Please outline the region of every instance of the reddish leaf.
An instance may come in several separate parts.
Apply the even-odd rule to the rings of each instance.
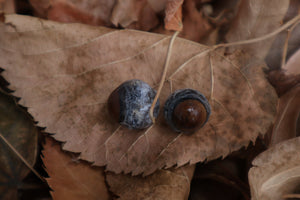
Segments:
[[[166,2],[165,17],[164,21],[165,23],[165,28],[166,30],[170,30],[181,31],[182,29],[182,8],[183,0],[170,0]]]
[[[115,26],[119,26],[137,29],[142,30],[147,30],[147,31],[156,26],[159,22],[155,12],[153,11],[152,7],[148,4],[147,0],[117,0],[117,1],[113,9],[111,16],[111,21]]]
[[[79,22],[94,25],[107,25],[105,26],[111,25],[110,19],[110,15],[115,2],[114,0],[94,0],[84,1],[62,0],[29,0],[35,10],[38,16],[62,22]]]
[[[196,5],[196,1],[194,0],[186,0],[184,5],[183,14],[184,12],[183,26],[183,30],[181,33],[182,37],[186,38],[187,39],[199,42],[213,30],[212,26],[204,16],[202,10],[198,12]]]
[[[81,162],[71,159],[77,157],[70,153],[62,151],[60,144],[49,137],[47,137],[44,146],[43,155],[44,155],[43,159],[48,175],[50,176],[47,181],[52,190],[51,193],[53,199],[65,199],[80,200],[84,199],[88,200],[97,199],[106,200],[110,199],[110,197],[106,187],[104,174],[103,169],[99,168],[92,167],[87,163]]]

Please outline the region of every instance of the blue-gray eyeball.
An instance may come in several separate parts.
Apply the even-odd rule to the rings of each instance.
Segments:
[[[153,124],[149,114],[151,106],[157,92],[146,83],[142,81],[134,79],[135,80],[130,80],[123,83],[114,90],[110,95],[108,101],[108,107],[110,112],[115,120],[119,122],[120,124],[125,126],[131,129],[143,129],[148,127]],[[153,116],[156,118],[159,112],[159,101],[156,102],[154,109]]]
[[[192,133],[204,126],[204,124],[208,121],[211,111],[209,103],[205,96],[198,91],[191,89],[182,89],[174,92],[167,100],[164,107],[164,115],[165,119],[174,131],[179,132],[188,133]]]

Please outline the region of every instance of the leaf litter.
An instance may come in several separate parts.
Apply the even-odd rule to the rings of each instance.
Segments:
[[[18,195],[18,189],[21,189],[23,185],[22,181],[29,173],[35,162],[37,154],[37,149],[38,131],[29,115],[17,106],[15,99],[0,88],[0,134],[1,138],[0,141],[0,164],[1,168],[0,173],[0,180],[1,184],[0,189],[0,199],[17,199]]]
[[[264,78],[263,63],[254,63],[249,61],[247,53],[237,50],[233,54],[226,55],[222,49],[213,50],[209,47],[178,38],[175,40],[166,82],[164,86],[160,97],[162,105],[169,94],[174,90],[187,87],[199,90],[209,99],[213,112],[208,124],[192,136],[174,133],[168,128],[160,115],[152,128],[145,131],[132,131],[113,123],[106,108],[106,101],[110,92],[118,85],[128,79],[139,78],[155,87],[160,79],[170,37],[161,35],[128,30],[119,31],[76,24],[67,25],[14,15],[8,15],[6,21],[15,24],[17,32],[9,26],[4,26],[5,31],[1,31],[1,54],[0,65],[6,70],[2,74],[11,84],[10,88],[15,90],[14,95],[21,97],[20,104],[27,107],[29,111],[39,123],[39,126],[46,127],[47,132],[54,133],[53,137],[59,141],[65,142],[62,149],[80,153],[80,158],[89,161],[98,166],[106,165],[106,169],[118,173],[122,172],[147,175],[158,169],[198,162],[223,157],[255,140],[258,134],[264,134],[272,122],[275,114],[277,98],[272,88]]]
[[[171,83],[170,86],[171,87],[172,87]],[[267,49],[267,48],[266,47],[266,49]]]
[[[46,179],[48,183],[52,190],[51,195],[53,199],[74,199],[72,200],[81,199],[97,199],[106,200],[110,199],[110,195],[108,192],[105,181],[105,177],[103,168],[92,167],[87,163],[82,162],[84,161],[79,161],[75,162],[73,158],[76,160],[76,155],[69,152],[65,152],[61,150],[61,144],[52,138],[48,136],[44,145],[43,146],[43,161],[46,167],[47,172],[50,177]]]

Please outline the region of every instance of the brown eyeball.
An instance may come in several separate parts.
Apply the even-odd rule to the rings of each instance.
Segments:
[[[192,133],[204,126],[204,124],[208,121],[211,111],[211,109],[207,99],[206,100],[205,96],[198,91],[191,89],[182,89],[174,92],[167,100],[164,107],[164,115],[165,119],[174,131],[179,132],[188,133]]]
[[[130,80],[123,83],[112,92],[109,97],[108,102],[108,107],[111,114],[116,121],[130,129],[143,129],[149,127],[152,123],[149,113],[151,106],[157,92],[146,83],[142,81],[134,79],[135,80]],[[158,100],[155,106],[153,114],[155,118],[158,116],[159,110],[159,102]]]

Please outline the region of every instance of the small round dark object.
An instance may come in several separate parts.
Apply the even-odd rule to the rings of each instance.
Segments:
[[[133,79],[135,80],[130,80],[123,83],[113,91],[109,97],[108,102],[108,107],[110,112],[115,119],[121,124],[131,129],[143,129],[149,127],[152,123],[152,121],[149,114],[150,108],[157,92],[151,88],[148,84],[140,80]],[[159,110],[159,102],[158,100],[155,106],[153,114],[155,118],[158,116]]]
[[[210,115],[211,111],[208,101],[205,96],[198,91],[191,89],[182,89],[174,92],[167,100],[164,107],[164,115],[167,122],[171,127],[171,128],[177,132],[192,133],[202,127],[207,121]]]

